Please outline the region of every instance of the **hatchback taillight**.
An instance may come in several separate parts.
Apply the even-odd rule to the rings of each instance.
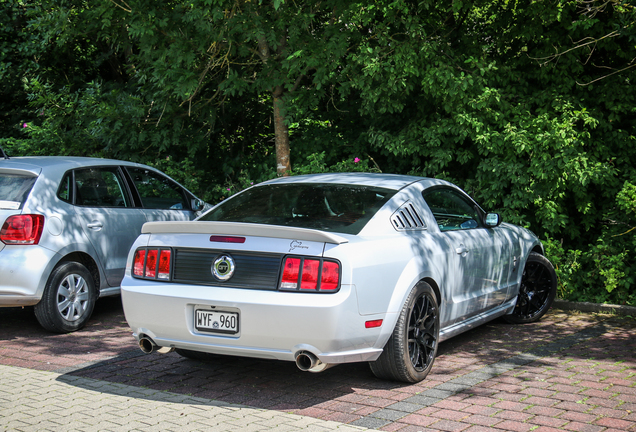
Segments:
[[[159,248],[143,248],[137,250],[134,257],[132,273],[134,277],[148,279],[171,280],[171,262],[171,249]]]
[[[26,214],[24,215],[14,215],[7,218],[4,223],[0,231],[0,241],[6,244],[35,245],[39,243],[43,230],[45,216],[34,214]]]
[[[327,260],[318,258],[292,257],[287,257],[284,259],[281,280],[279,285],[281,290],[292,290],[309,292],[313,291],[326,292],[335,292],[339,289],[340,277],[340,264],[336,261]]]

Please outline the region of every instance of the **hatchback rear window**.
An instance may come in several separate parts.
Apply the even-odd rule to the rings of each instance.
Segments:
[[[352,234],[358,234],[375,213],[395,194],[395,190],[367,186],[332,184],[297,184],[269,185],[254,187],[223,202],[199,219],[205,221],[222,221],[256,223],[297,227]]]
[[[0,209],[20,209],[32,188],[37,178],[33,176],[3,173],[0,173]]]

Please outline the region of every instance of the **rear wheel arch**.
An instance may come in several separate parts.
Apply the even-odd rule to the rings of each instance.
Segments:
[[[98,296],[101,288],[101,281],[103,280],[101,277],[99,267],[95,260],[87,253],[78,251],[66,255],[56,264],[56,268],[61,265],[68,262],[76,262],[81,264],[91,273]]]
[[[439,307],[436,300],[439,294],[426,280],[422,279],[410,289],[391,334],[384,346],[381,354],[375,361],[369,362],[372,371],[377,378],[394,380],[411,383],[415,383],[424,379],[432,367],[436,355],[439,338]]]
[[[442,302],[442,298],[440,289],[436,281],[430,277],[426,277],[421,280],[418,283],[424,282],[429,284],[433,290],[435,294],[437,301],[438,306],[441,307]]]
[[[544,252],[543,248],[539,245],[535,245],[532,249],[531,252],[534,252],[541,255],[545,255]]]
[[[77,260],[64,260],[57,263],[48,280],[41,299],[34,307],[36,317],[41,326],[49,331],[57,333],[67,333],[81,329],[90,318],[99,292],[94,281],[94,277],[86,266]]]

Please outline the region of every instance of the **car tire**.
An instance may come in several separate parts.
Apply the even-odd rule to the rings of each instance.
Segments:
[[[181,356],[188,359],[200,361],[209,361],[217,357],[213,354],[209,353],[190,350],[184,349],[176,349],[175,352]]]
[[[516,324],[537,322],[549,309],[555,299],[557,288],[557,276],[554,268],[550,261],[542,255],[531,251],[526,263],[522,276],[516,304],[512,313],[504,316],[505,321]]]
[[[65,333],[77,331],[85,326],[93,311],[97,296],[94,279],[85,266],[76,262],[67,262],[56,267],[50,276],[44,290],[42,298],[39,303],[35,305],[34,310],[37,319],[42,327],[49,331],[57,333]]]
[[[415,383],[423,380],[431,369],[437,352],[439,336],[439,309],[435,293],[428,283],[421,282],[412,289],[401,311],[392,334],[378,359],[373,362],[369,362],[370,367],[375,376],[381,379],[393,380],[410,383]]]

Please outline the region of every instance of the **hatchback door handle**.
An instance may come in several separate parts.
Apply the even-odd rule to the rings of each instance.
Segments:
[[[464,256],[469,252],[469,249],[464,246],[466,245],[460,244],[461,245],[457,248],[456,249],[456,253],[461,255]]]
[[[96,229],[97,230],[102,228],[103,226],[104,225],[100,222],[94,222],[87,224],[87,227],[92,229]]]

